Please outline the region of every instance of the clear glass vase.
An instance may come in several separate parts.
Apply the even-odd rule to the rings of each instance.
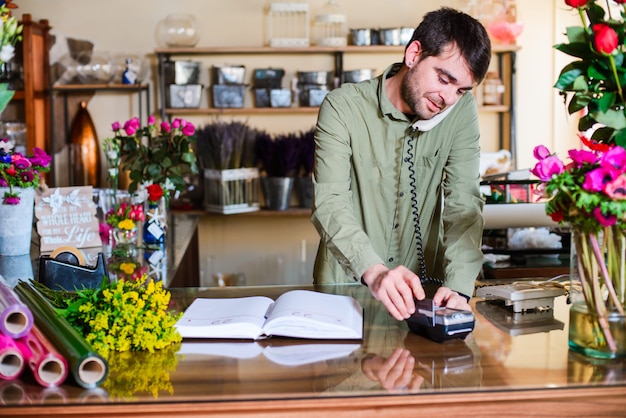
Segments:
[[[573,226],[572,231],[572,239],[569,299],[571,303],[568,343],[571,350],[590,357],[601,358],[626,358],[626,328],[624,308],[626,300],[626,235],[617,227],[604,227],[599,233],[584,233]]]
[[[570,311],[568,342],[570,350],[595,358],[605,358],[609,359],[626,357],[626,316],[617,312],[612,312],[608,313],[607,318],[608,328],[616,348],[614,351],[607,342],[605,332],[600,324],[599,316],[595,313],[589,311],[587,304],[583,300],[572,304]]]

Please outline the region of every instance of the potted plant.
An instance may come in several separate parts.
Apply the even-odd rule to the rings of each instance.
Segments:
[[[300,132],[298,136],[299,154],[299,161],[298,176],[296,177],[294,186],[296,190],[299,201],[300,207],[305,208],[312,208],[313,187],[312,180],[312,175],[314,163],[315,147],[314,137],[315,129],[313,128],[309,130]]]
[[[288,209],[294,182],[299,164],[299,142],[296,134],[291,133],[285,134],[280,134],[273,137],[269,134],[265,132],[259,132],[256,138],[256,154],[261,171],[261,188],[264,196],[267,209],[274,210],[284,210]]]
[[[217,121],[198,130],[197,135],[197,145],[199,161],[203,169],[204,179],[204,206],[208,211],[226,214],[238,213],[255,211],[259,209],[258,196],[259,171],[256,165],[255,149],[254,145],[257,133],[246,124],[236,121],[229,122]]]
[[[30,253],[30,247],[34,208],[34,201],[35,189],[39,187],[42,178],[42,174],[50,170],[51,157],[39,148],[33,148],[33,155],[29,157],[13,150],[15,144],[7,138],[0,138],[0,195],[2,199],[0,203],[0,255],[22,255]]]
[[[135,117],[122,124],[115,122],[111,125],[115,137],[104,141],[118,143],[110,145],[111,149],[119,150],[119,158],[121,162],[121,169],[129,172],[130,183],[128,189],[138,202],[146,202],[144,232],[144,243],[148,245],[164,244],[168,221],[169,206],[172,192],[181,192],[185,186],[185,175],[198,173],[195,154],[192,147],[195,141],[195,125],[185,120],[177,118],[170,123],[166,121],[157,124],[154,116],[148,116],[147,126],[141,126],[140,118]],[[156,194],[148,189],[152,185],[161,192],[157,203],[148,199]]]

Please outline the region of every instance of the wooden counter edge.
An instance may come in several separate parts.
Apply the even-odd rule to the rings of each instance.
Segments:
[[[621,416],[626,408],[625,386],[596,387],[520,390],[513,391],[499,390],[461,393],[370,396],[322,396],[304,399],[287,399],[224,401],[131,403],[123,404],[72,405],[58,404],[0,407],[0,416],[25,417],[83,416],[98,417],[167,417],[176,416],[247,417],[251,416],[278,417],[284,416],[319,417],[321,413],[332,413],[333,418],[371,417],[378,416],[383,412],[397,417],[415,416],[416,412],[440,417],[451,416],[473,416],[488,417],[515,416],[602,416],[606,417]]]

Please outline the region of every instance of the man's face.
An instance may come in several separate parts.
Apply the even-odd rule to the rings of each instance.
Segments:
[[[401,90],[402,98],[417,117],[422,120],[428,120],[455,103],[466,93],[472,89],[474,85],[473,78],[465,61],[456,46],[445,47],[440,55],[419,60],[419,54],[410,67],[402,83]]]

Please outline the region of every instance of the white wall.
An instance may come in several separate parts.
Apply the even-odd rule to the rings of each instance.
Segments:
[[[200,46],[261,46],[264,42],[264,7],[268,2],[261,0],[232,0],[227,2],[212,0],[112,0],[106,1],[84,0],[29,0],[19,2],[15,14],[30,13],[34,19],[48,19],[58,40],[50,58],[55,62],[65,51],[65,39],[69,37],[93,41],[96,51],[104,51],[145,54],[154,62],[153,50],[156,46],[155,28],[160,20],[174,12],[192,12],[199,21]],[[565,59],[556,55],[552,47],[559,40],[567,22],[572,22],[572,14],[561,0],[518,0],[518,21],[525,23],[524,32],[517,41],[521,48],[517,55],[517,168],[524,168],[533,166],[532,148],[539,143],[564,151],[576,141],[571,121],[552,86]],[[217,271],[246,271],[252,280],[266,280],[268,275],[284,276],[285,280],[306,277],[311,268],[317,236],[306,217],[284,219],[267,217],[260,218],[206,217],[202,219],[201,240],[201,255],[205,275]],[[415,26],[425,12],[442,5],[462,8],[467,3],[462,0],[419,1],[411,0],[341,0],[350,28]],[[88,106],[100,138],[110,135],[110,124],[116,120],[123,121],[137,114],[136,99],[118,95],[97,93]],[[368,56],[352,65],[373,64],[380,70],[388,63],[396,60],[396,56],[382,56],[370,64]],[[276,129],[293,129],[282,118],[269,118],[265,121]],[[313,126],[315,115],[290,119],[299,126]],[[312,16],[327,0],[308,0]],[[307,273],[301,275],[301,249],[304,244],[306,255],[305,266]],[[289,269],[286,274],[274,273],[281,264]],[[154,112],[158,107],[153,89],[151,107]],[[493,151],[493,145],[486,144],[484,150]],[[314,65],[309,61],[303,61],[301,65]]]

